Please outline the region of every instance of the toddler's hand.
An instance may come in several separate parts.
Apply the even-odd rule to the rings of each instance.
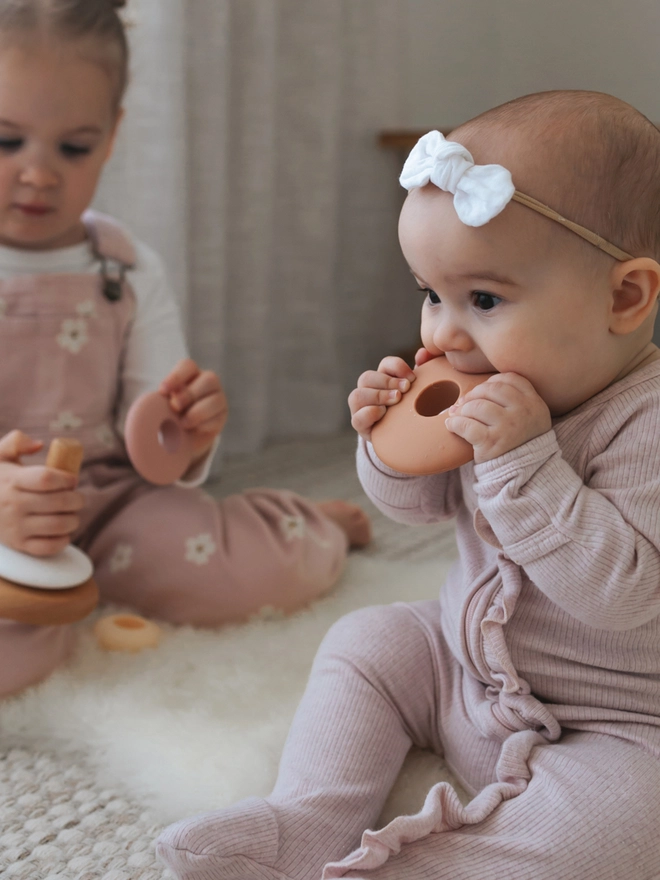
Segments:
[[[548,431],[551,427],[551,415],[547,405],[538,395],[529,381],[518,374],[510,372],[496,374],[467,393],[450,407],[446,425],[449,430],[468,441],[474,448],[474,461],[480,463],[493,459]]]
[[[161,384],[159,391],[167,397],[173,410],[182,416],[181,424],[192,436],[195,461],[203,458],[226,423],[228,412],[227,400],[219,379],[216,374],[209,370],[201,370],[192,359],[184,359],[179,362]]]
[[[79,524],[78,513],[84,505],[83,496],[75,490],[77,483],[77,476],[58,469],[38,465],[24,466],[20,463],[20,456],[33,454],[41,449],[43,444],[16,429],[0,439],[0,542],[16,550],[42,557],[56,554],[66,547]]]
[[[387,407],[398,402],[401,398],[402,393],[406,392],[415,378],[413,371],[402,358],[390,356],[382,359],[377,371],[367,371],[360,375],[356,388],[349,395],[348,402],[352,417],[351,422],[354,429],[366,440],[370,439],[372,426],[385,415]]]

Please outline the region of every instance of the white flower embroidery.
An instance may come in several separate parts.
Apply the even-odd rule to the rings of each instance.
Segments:
[[[305,535],[305,521],[303,517],[291,515],[289,516],[282,517],[280,521],[280,527],[283,534],[287,541],[291,541],[295,538],[303,538]]]
[[[57,418],[50,423],[50,430],[54,432],[69,431],[75,430],[82,425],[82,420],[70,411],[63,411],[58,414]]]
[[[202,533],[196,536],[186,539],[186,550],[185,559],[190,562],[199,566],[207,564],[210,558],[216,552],[217,547],[210,534],[206,533]]]
[[[57,343],[63,348],[74,354],[78,353],[80,350],[88,341],[87,326],[85,319],[81,318],[67,318],[62,321],[60,332],[56,338]]]
[[[112,572],[117,572],[125,570],[129,567],[132,561],[133,551],[133,547],[126,543],[119,543],[116,546],[109,560],[109,567]]]
[[[8,305],[7,301],[3,298],[0,298],[0,319],[4,318],[5,315],[7,310]]]
[[[96,431],[96,437],[104,446],[109,447],[114,446],[115,440],[115,435],[112,429],[107,423],[99,427]]]
[[[80,316],[85,317],[90,317],[96,315],[96,305],[94,301],[90,299],[80,302],[76,307],[76,311]]]

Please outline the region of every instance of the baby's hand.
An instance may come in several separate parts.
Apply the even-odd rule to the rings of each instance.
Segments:
[[[370,439],[372,426],[385,415],[387,407],[398,402],[414,380],[416,375],[403,359],[398,357],[386,357],[380,363],[377,371],[367,371],[360,375],[356,388],[349,395],[348,402],[352,417],[351,423],[355,430],[366,440]]]
[[[180,361],[163,381],[159,389],[161,393],[167,397],[173,410],[181,416],[181,424],[192,436],[195,461],[204,457],[223,428],[227,420],[228,410],[227,400],[219,379],[216,374],[209,370],[201,370],[193,360],[188,358]]]
[[[77,476],[61,470],[39,465],[23,466],[20,462],[20,456],[32,454],[43,448],[41,443],[16,430],[0,438],[0,542],[16,550],[42,557],[53,555],[64,549],[69,543],[79,524],[78,513],[84,505],[83,495],[76,491]]]
[[[510,372],[496,374],[467,393],[449,408],[449,415],[446,421],[447,429],[468,441],[474,448],[474,461],[480,463],[493,459],[548,431],[551,427],[551,415],[547,405],[538,395],[529,381],[518,374]]]

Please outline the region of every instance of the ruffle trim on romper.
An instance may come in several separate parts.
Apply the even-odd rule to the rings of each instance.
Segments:
[[[482,822],[503,802],[517,796],[526,790],[531,774],[529,759],[532,751],[536,746],[557,740],[561,732],[560,726],[549,710],[532,695],[529,685],[515,670],[505,640],[503,628],[513,613],[522,583],[519,568],[500,552],[498,576],[482,588],[494,594],[480,625],[483,655],[475,660],[479,666],[485,661],[489,667],[489,677],[499,683],[486,688],[486,699],[481,705],[483,728],[492,732],[496,725],[505,737],[496,768],[497,781],[484,788],[467,806],[463,806],[452,786],[445,782],[433,786],[427,796],[422,810],[415,815],[398,817],[381,830],[364,832],[360,848],[341,861],[326,864],[321,880],[333,880],[356,870],[371,871],[379,867],[401,851],[402,847],[431,835]]]
[[[536,731],[527,730],[514,733],[504,743],[497,769],[498,781],[486,787],[466,806],[462,805],[454,789],[447,782],[439,783],[431,788],[421,811],[415,815],[397,817],[384,828],[378,831],[364,831],[360,848],[340,862],[327,864],[323,871],[322,880],[331,880],[345,876],[350,871],[360,870],[371,871],[383,865],[390,857],[399,853],[404,845],[423,839],[429,835],[457,829],[463,825],[473,825],[483,821],[502,802],[517,796],[525,790],[531,775],[527,761],[533,748],[547,741],[543,735]]]

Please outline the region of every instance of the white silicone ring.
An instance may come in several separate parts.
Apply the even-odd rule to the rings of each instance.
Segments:
[[[0,544],[0,577],[18,584],[45,589],[66,589],[80,584],[92,577],[93,566],[88,556],[75,546],[69,545],[55,556],[45,557],[37,557],[17,551]]]

